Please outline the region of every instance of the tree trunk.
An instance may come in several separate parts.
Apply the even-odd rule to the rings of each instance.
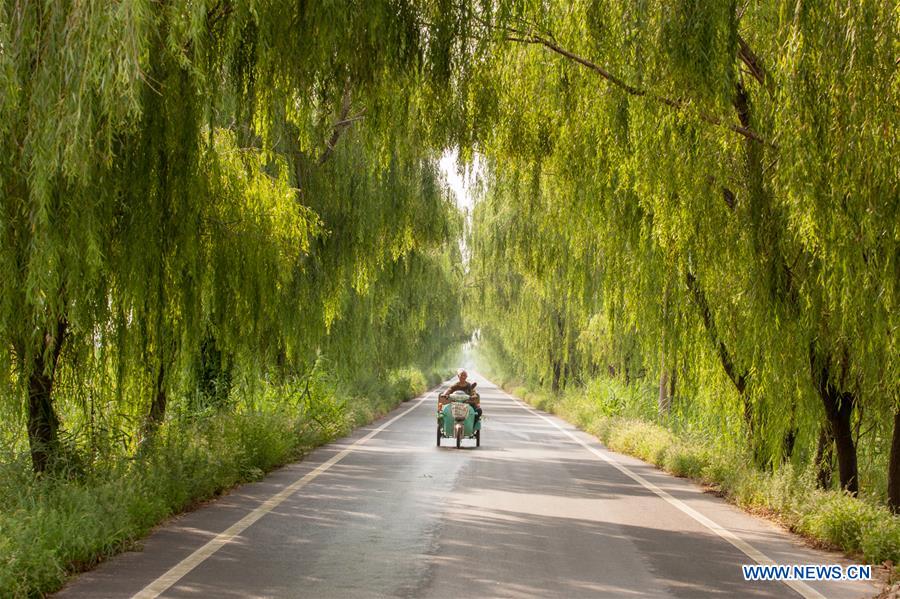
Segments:
[[[789,426],[782,439],[782,463],[787,462],[791,460],[795,446],[797,434],[796,417],[796,401],[792,397],[791,404],[791,408]]]
[[[892,440],[888,471],[888,504],[893,513],[900,514],[900,408],[897,408],[894,415],[894,420]]]
[[[165,363],[161,361],[158,370],[154,396],[152,400],[145,425],[145,435],[152,435],[164,420],[167,404],[167,394],[165,386]]]
[[[822,401],[826,416],[830,425],[838,460],[838,465],[841,488],[855,496],[858,492],[858,471],[856,450],[851,422],[856,400],[855,394],[839,389],[832,379],[829,360],[818,353],[814,345],[810,349],[810,361],[813,379],[818,393]]]
[[[782,462],[789,462],[792,457],[796,441],[796,436],[797,430],[792,426],[785,434],[782,440]]]
[[[551,391],[555,394],[560,391],[560,387],[562,371],[561,362],[554,359],[552,369],[553,369],[553,373],[551,385]]]
[[[719,336],[712,313],[705,295],[693,273],[687,270],[685,277],[687,286],[693,300],[699,311],[708,335],[715,348],[723,369],[733,383],[739,394],[743,397],[747,381],[747,373],[739,370],[735,365],[733,356]],[[748,409],[748,405],[745,401],[745,414]]]
[[[669,289],[667,285],[664,291],[663,308],[663,320],[664,324],[661,330],[660,341],[660,350],[659,369],[660,367],[658,402],[658,417],[662,419],[668,416],[671,405],[671,396],[669,392],[670,376],[667,351],[667,341],[666,328],[669,323]]]
[[[736,366],[733,355],[719,336],[714,318],[705,295],[696,278],[692,272],[688,271],[685,276],[687,285],[693,300],[699,311],[708,335],[715,348],[723,369],[739,393],[743,406],[743,415],[755,457],[757,457],[757,445],[754,439],[754,429],[752,405],[745,393],[747,382],[747,373]]]
[[[669,412],[671,404],[671,397],[669,394],[669,375],[668,371],[665,367],[664,356],[661,360],[662,365],[660,374],[658,402],[658,414],[661,419],[667,416]]]
[[[551,352],[551,358],[553,374],[551,385],[551,389],[554,394],[559,392],[563,383],[564,367],[562,356],[563,352],[563,346],[565,342],[565,326],[562,315],[557,310],[554,314],[554,320],[556,331],[556,338],[559,343],[554,343]]]
[[[820,488],[826,490],[830,488],[833,469],[833,438],[830,427],[829,422],[824,422],[821,426],[819,435],[815,462],[817,469],[817,483]]]
[[[669,371],[669,406],[670,410],[675,397],[677,384],[677,371],[673,369]]]
[[[55,331],[45,333],[39,352],[34,358],[28,377],[28,416],[27,429],[33,468],[36,473],[44,472],[52,465],[58,450],[58,438],[59,420],[52,403],[52,393],[56,368],[67,328],[67,321],[59,318]]]
[[[850,422],[854,403],[845,399],[840,399],[837,411],[837,417],[833,418],[832,425],[834,429],[834,435],[841,487],[852,495],[856,496],[858,492],[858,471],[856,450],[853,440]]]

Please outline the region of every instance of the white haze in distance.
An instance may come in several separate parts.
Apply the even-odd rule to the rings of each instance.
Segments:
[[[475,200],[475,192],[480,172],[480,159],[476,153],[472,164],[461,173],[458,158],[458,151],[455,147],[445,151],[439,162],[439,167],[445,178],[457,206],[463,211],[467,230],[471,223],[472,211]],[[468,272],[469,253],[466,243],[466,239],[464,235],[459,242],[464,268]]]
[[[439,162],[439,168],[444,175],[458,207],[466,213],[468,219],[474,204],[474,191],[480,169],[480,161],[477,153],[472,164],[461,175],[459,171],[458,151],[455,147],[445,151]]]

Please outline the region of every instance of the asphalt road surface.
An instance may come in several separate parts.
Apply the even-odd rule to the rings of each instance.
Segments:
[[[610,452],[594,439],[561,420],[529,408],[476,374],[486,418],[481,448],[466,440],[459,451],[449,439],[435,447],[435,391],[406,403],[385,418],[315,452],[301,462],[280,469],[259,482],[242,486],[214,503],[169,521],[144,540],[142,551],[125,553],[78,577],[59,593],[61,597],[309,597],[313,598],[416,597],[871,597],[878,589],[866,582],[811,582],[790,586],[782,582],[744,582],[740,565],[764,562],[783,564],[850,564],[839,555],[809,549],[797,538],[766,521],[747,514],[685,480],[672,477],[637,459]]]

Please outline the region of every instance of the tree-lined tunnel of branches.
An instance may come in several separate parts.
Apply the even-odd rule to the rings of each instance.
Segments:
[[[814,465],[820,486],[863,492],[900,509],[900,357],[897,302],[900,284],[898,10],[884,1],[588,1],[376,0],[360,2],[173,0],[5,2],[0,5],[0,319],[3,437],[11,460],[26,453],[37,473],[98,460],[99,446],[136,453],[170,420],[226,410],[253,410],[255,391],[326,368],[348,380],[380,380],[399,367],[429,366],[476,329],[485,348],[520,375],[557,392],[602,376],[649,382],[660,391],[648,414],[744,448],[761,469]],[[480,155],[480,189],[468,227],[437,166],[446,149],[457,148],[464,163]]]

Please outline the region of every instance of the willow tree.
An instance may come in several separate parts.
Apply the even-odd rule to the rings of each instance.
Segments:
[[[604,281],[604,292],[625,285],[624,311],[643,328],[655,320],[665,325],[661,306],[674,300],[688,306],[708,339],[708,348],[742,399],[746,425],[770,453],[789,455],[796,443],[812,445],[816,436],[815,420],[823,420],[836,445],[842,486],[854,493],[859,486],[853,430],[859,404],[875,415],[889,408],[882,398],[895,396],[896,352],[890,331],[896,326],[897,167],[895,161],[897,88],[893,53],[897,16],[884,3],[862,2],[849,9],[837,3],[759,3],[745,7],[732,3],[709,6],[694,2],[631,4],[599,1],[562,8],[501,3],[493,12],[477,12],[479,50],[491,55],[474,68],[496,73],[497,120],[503,124],[481,148],[500,164],[531,149],[533,169],[556,174],[542,179],[542,191],[568,203],[577,189],[589,189],[595,200],[583,210],[599,212],[602,222],[616,223],[626,204],[638,225],[622,229],[600,228],[604,250],[595,274],[603,278],[607,264],[625,264],[625,272]],[[692,335],[669,324],[666,339]],[[651,311],[640,304],[641,292],[651,292]],[[513,199],[524,210],[535,193]],[[819,417],[810,401],[817,396]]]
[[[27,389],[28,436],[35,468],[42,471],[49,463],[57,442],[59,422],[52,403],[54,376],[66,338],[86,332],[104,315],[107,277],[106,260],[112,241],[112,229],[118,200],[113,186],[94,184],[115,179],[113,161],[118,132],[130,125],[140,111],[142,53],[148,30],[139,4],[95,8],[91,15],[73,22],[69,20],[70,4],[4,3],[0,20],[0,74],[4,98],[0,114],[2,121],[2,223],[0,248],[4,285],[0,324],[4,346],[4,373],[13,372]]]
[[[163,419],[169,395],[192,360],[201,359],[206,338],[231,355],[256,356],[259,373],[265,371],[267,358],[299,355],[322,344],[347,301],[347,283],[362,296],[384,275],[396,288],[422,290],[453,275],[446,268],[420,268],[418,259],[441,254],[447,236],[434,232],[453,221],[433,169],[434,150],[410,148],[408,132],[397,133],[394,118],[410,123],[411,105],[398,91],[421,76],[426,62],[426,31],[417,26],[423,16],[440,23],[440,12],[427,3],[366,2],[364,11],[338,6],[276,2],[261,8],[249,2],[171,2],[160,4],[138,1],[104,6],[65,2],[46,4],[3,2],[0,14],[0,77],[2,81],[2,248],[0,258],[5,281],[0,319],[5,375],[27,398],[28,435],[35,470],[45,470],[56,454],[59,420],[52,393],[59,361],[97,349],[119,374],[117,389],[135,390],[145,397],[150,428]],[[369,221],[360,217],[344,223],[346,190],[356,185],[356,173],[328,170],[343,149],[363,160],[366,199],[402,200]],[[390,274],[405,260],[421,277],[413,281]],[[434,305],[450,323],[454,301]],[[348,149],[347,133],[365,128]],[[403,325],[422,320],[413,314],[400,316]],[[384,239],[379,251],[367,251],[366,244]],[[441,53],[433,40],[427,50]],[[403,172],[398,179],[382,173]],[[417,227],[430,219],[437,225]]]

